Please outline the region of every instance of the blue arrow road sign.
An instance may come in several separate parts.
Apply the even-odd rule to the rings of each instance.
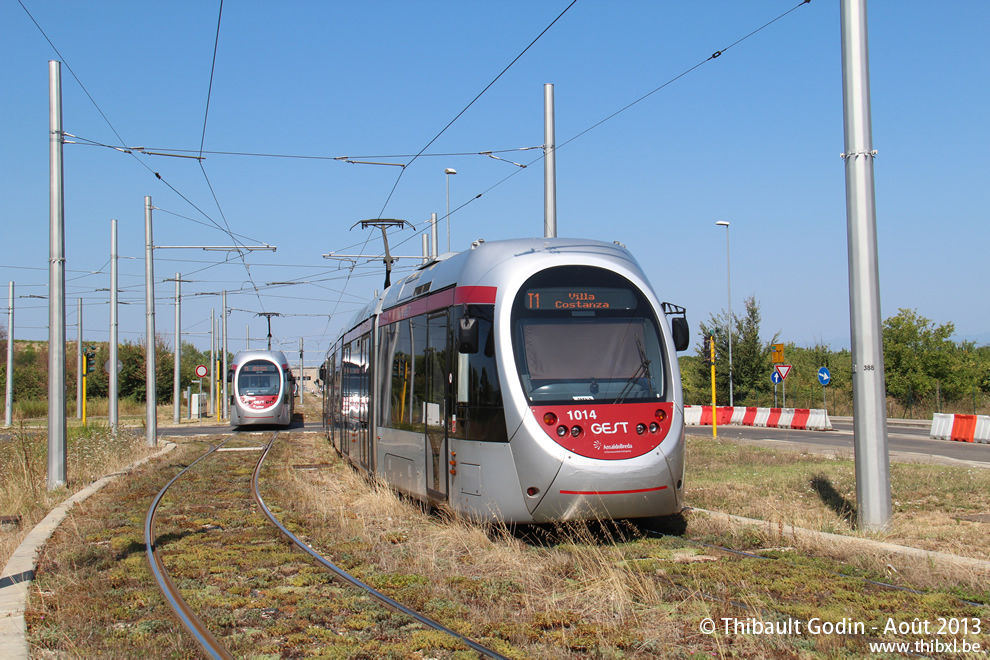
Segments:
[[[778,371],[774,370],[771,375],[771,380],[774,385],[780,384],[783,380]]]
[[[828,368],[823,367],[818,370],[818,380],[823,386],[827,385],[830,381],[831,377]]]

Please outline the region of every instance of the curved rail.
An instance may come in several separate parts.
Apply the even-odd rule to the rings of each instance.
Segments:
[[[169,488],[184,474],[202,460],[214,453],[232,438],[228,439],[218,445],[214,446],[172,478],[160,491],[150,506],[145,525],[145,534],[146,552],[155,578],[167,600],[185,628],[191,633],[206,652],[213,658],[225,660],[233,660],[233,656],[223,646],[209,631],[198,617],[194,614],[180,594],[168,574],[159,556],[153,533],[154,521],[158,505]]]
[[[261,467],[271,448],[275,438],[266,446],[258,462],[252,477],[252,493],[259,507],[270,521],[299,548],[308,554],[320,564],[348,583],[363,590],[389,608],[406,615],[431,628],[448,634],[484,656],[500,660],[507,660],[504,656],[446,627],[438,622],[410,609],[351,575],[328,560],[298,538],[277,519],[267,506],[261,497],[258,486],[258,480]]]

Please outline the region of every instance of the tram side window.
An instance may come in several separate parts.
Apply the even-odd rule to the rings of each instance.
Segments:
[[[341,437],[340,433],[343,427],[342,412],[342,373],[343,361],[339,346],[335,348],[333,359],[332,382],[331,411],[332,419],[333,439],[336,443]]]
[[[360,338],[345,345],[343,349],[342,370],[342,378],[343,416],[347,427],[352,429],[367,426],[369,394],[367,338]]]
[[[471,353],[457,353],[456,394],[456,422],[451,430],[451,436],[456,438],[495,442],[507,442],[507,436],[501,391],[496,364],[493,318],[492,308],[470,306],[465,315],[474,319],[478,327],[478,351]]]
[[[380,389],[377,393],[378,411],[378,425],[392,427],[393,410],[393,406],[402,404],[392,396],[396,379],[404,375],[401,363],[397,363],[396,359],[401,329],[404,324],[400,322],[382,326],[379,331],[379,349],[378,364],[392,368],[391,373],[387,372],[382,375],[379,385]]]
[[[382,342],[382,365],[388,365],[390,370],[385,380],[391,389],[382,392],[381,419],[383,426],[404,430],[421,431],[425,429],[423,421],[423,405],[425,389],[426,316],[411,318],[385,327]]]

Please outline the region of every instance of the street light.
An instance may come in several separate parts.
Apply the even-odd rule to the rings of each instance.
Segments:
[[[730,407],[734,406],[733,382],[732,361],[732,322],[731,299],[730,251],[729,250],[729,229],[730,223],[727,221],[716,221],[716,226],[725,226],[726,232],[727,266],[728,311],[727,325],[728,343],[729,373],[729,383]]]
[[[449,194],[449,176],[458,174],[454,168],[445,168],[446,182],[446,195],[447,199],[446,203],[447,209],[447,251],[450,252],[450,217]]]

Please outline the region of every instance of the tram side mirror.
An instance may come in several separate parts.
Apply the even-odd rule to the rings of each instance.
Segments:
[[[476,354],[479,349],[479,328],[478,319],[472,318],[459,318],[457,337],[458,352],[462,354]]]
[[[318,380],[322,382],[326,382],[326,365],[324,364],[319,367],[319,373]]]
[[[690,335],[689,327],[685,317],[675,317],[671,319],[671,328],[675,350],[679,352],[685,350],[689,347]]]

